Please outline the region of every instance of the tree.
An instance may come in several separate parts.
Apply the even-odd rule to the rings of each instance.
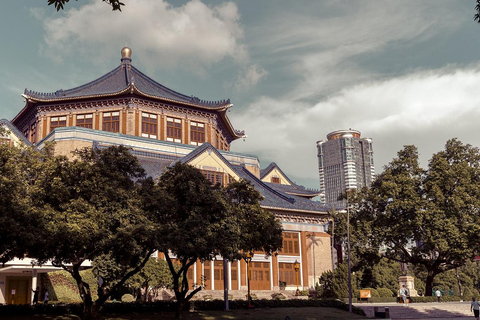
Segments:
[[[355,208],[351,222],[355,221],[355,233],[363,235],[357,239],[362,241],[362,247],[368,248],[369,254],[378,254],[378,247],[385,246],[384,256],[389,259],[400,262],[423,266],[426,271],[425,287],[426,293],[431,292],[434,277],[441,273],[462,266],[477,253],[480,216],[480,153],[478,149],[469,145],[465,145],[456,139],[448,140],[444,150],[435,154],[429,162],[428,171],[419,167],[417,149],[413,146],[407,146],[398,153],[398,157],[386,166],[383,173],[378,176],[369,190],[363,190],[354,198]]]
[[[65,4],[69,2],[71,0],[46,0],[48,1],[48,5],[52,5],[53,4],[57,11],[65,9],[64,8]],[[124,6],[124,3],[120,2],[120,0],[101,0],[111,6],[114,11],[116,10],[121,11],[121,6]],[[79,0],[75,0],[77,1]]]
[[[40,184],[44,186],[43,192],[37,195],[37,206],[44,213],[45,227],[45,235],[30,255],[38,259],[39,264],[51,259],[53,265],[68,271],[76,281],[84,306],[84,317],[94,317],[100,306],[125,283],[128,278],[140,270],[146,263],[156,247],[153,240],[154,227],[142,210],[138,185],[135,181],[143,176],[143,170],[128,149],[120,146],[101,150],[97,149],[85,149],[77,152],[74,160],[70,161],[63,157],[56,157],[44,171]],[[80,271],[83,263],[88,260],[97,262],[97,269],[102,270],[96,301],[88,283],[83,280]]]
[[[26,147],[19,148],[2,144],[0,144],[0,258],[0,262],[4,264],[16,257],[23,258],[27,253],[29,248],[37,239],[41,221],[39,211],[33,209],[33,201],[32,197],[42,188],[37,181],[39,176],[43,171],[44,161],[40,161],[42,157],[49,157],[49,150],[48,149],[41,153],[32,148]]]
[[[127,280],[125,285],[130,288],[134,297],[138,298],[138,293],[142,294],[141,298],[146,302],[151,295],[157,296],[158,290],[164,288],[171,289],[172,287],[173,280],[166,261],[151,257],[142,270]]]
[[[150,191],[148,200],[143,201],[148,205],[146,210],[157,217],[158,229],[157,235],[163,240],[158,249],[164,254],[173,278],[173,288],[177,302],[176,318],[180,319],[183,306],[203,287],[199,286],[190,291],[187,273],[190,267],[197,261],[213,260],[218,255],[231,258],[240,257],[242,252],[250,250],[263,250],[269,255],[281,246],[281,226],[271,213],[262,209],[259,205],[260,195],[251,185],[244,181],[235,184],[224,190],[220,185],[213,186],[203,175],[200,171],[191,166],[178,162],[161,177],[159,183],[155,184],[151,180],[146,182],[144,189]]]
[[[475,5],[476,14],[474,16],[474,21],[477,21],[475,22],[480,23],[480,0],[476,0],[476,7]]]

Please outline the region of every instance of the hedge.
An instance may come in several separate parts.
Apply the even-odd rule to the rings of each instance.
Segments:
[[[33,316],[36,314],[53,315],[60,315],[71,314],[80,315],[83,309],[83,305],[79,303],[74,303],[70,304],[61,304],[37,305],[33,306],[27,305],[0,305],[0,315]],[[133,302],[129,303],[123,302],[108,302],[102,306],[100,313],[105,314],[151,313],[160,312],[172,312],[176,310],[176,304],[171,301],[158,301],[154,302],[141,302],[143,303]],[[338,300],[307,300],[303,299],[281,300],[269,300],[263,299],[261,300],[254,300],[253,303],[256,308],[273,308],[296,307],[323,307],[336,308],[348,311],[348,305]],[[185,305],[185,310],[191,309],[191,305],[195,310],[223,310],[224,306],[224,300],[201,301],[197,300]],[[233,300],[229,302],[230,309],[248,309],[248,304],[246,300]],[[360,315],[365,315],[364,311],[357,307],[353,307],[353,312]]]

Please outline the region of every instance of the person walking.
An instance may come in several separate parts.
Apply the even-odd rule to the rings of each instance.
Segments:
[[[441,300],[441,295],[442,295],[440,290],[437,288],[436,292],[435,290],[435,295],[437,298],[437,302],[439,302],[440,304]]]
[[[408,290],[405,285],[402,285],[401,289],[400,287],[400,296],[403,302],[403,305],[408,305],[408,294],[409,294]]]
[[[474,316],[476,320],[479,320],[479,316],[480,310],[479,302],[477,301],[475,297],[472,297],[471,307],[471,311],[475,312],[474,313]]]
[[[44,298],[44,303],[45,305],[48,304],[49,299],[48,296],[49,296],[48,291],[45,291]]]

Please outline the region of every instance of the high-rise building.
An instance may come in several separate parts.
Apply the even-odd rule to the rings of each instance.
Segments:
[[[320,190],[321,192],[320,197],[322,202],[340,208],[345,207],[346,201],[338,198],[347,190],[361,188],[365,186],[369,186],[374,178],[374,167],[372,141],[370,138],[361,138],[361,133],[356,130],[349,129],[347,130],[340,130],[329,133],[326,140],[317,141],[317,152],[319,164]]]

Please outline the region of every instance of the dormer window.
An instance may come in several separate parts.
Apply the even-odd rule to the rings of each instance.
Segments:
[[[272,183],[281,184],[281,179],[278,177],[273,177],[272,175],[271,180]]]

